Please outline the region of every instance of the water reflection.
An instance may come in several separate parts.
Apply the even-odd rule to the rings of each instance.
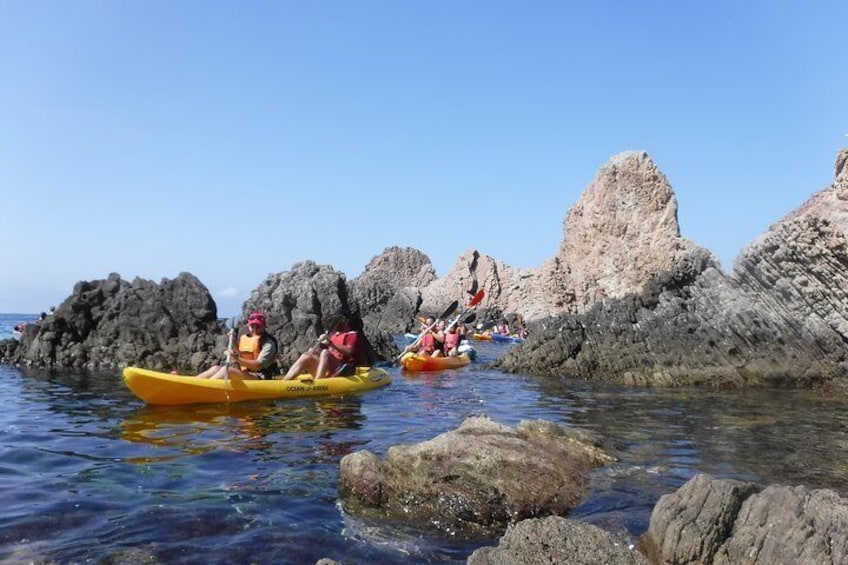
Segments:
[[[341,429],[354,430],[362,427],[365,419],[361,411],[361,399],[357,396],[342,398],[326,398],[291,401],[180,406],[144,406],[125,417],[120,424],[120,438],[128,442],[146,444],[167,449],[135,458],[128,458],[129,462],[146,463],[177,458],[187,454],[195,455],[223,449],[241,452],[269,453],[277,442],[286,437],[308,433],[317,438],[325,453],[334,457],[347,453],[352,447],[351,442],[332,442],[332,431]]]

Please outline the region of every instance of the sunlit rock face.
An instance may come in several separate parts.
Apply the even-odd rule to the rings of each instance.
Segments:
[[[626,384],[667,385],[828,387],[845,392],[847,371],[845,351],[848,334],[848,300],[845,293],[848,262],[848,186],[846,182],[846,152],[837,157],[836,178],[832,186],[814,195],[801,207],[776,224],[742,252],[728,276],[706,250],[695,248],[670,268],[653,277],[639,293],[601,301],[581,315],[552,318],[538,325],[525,345],[510,352],[498,362],[504,370],[602,379]]]

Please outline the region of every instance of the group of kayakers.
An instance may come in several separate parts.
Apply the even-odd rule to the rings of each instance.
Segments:
[[[516,315],[513,320],[512,328],[505,318],[488,323],[484,323],[478,324],[476,335],[486,336],[487,337],[496,334],[503,336],[512,336],[522,339],[526,338],[529,333],[522,317]]]
[[[220,379],[232,378],[273,380],[281,371],[277,362],[279,347],[276,339],[266,331],[266,318],[262,312],[252,312],[246,322],[248,333],[240,337],[237,346],[233,347],[232,342],[228,352],[228,363],[214,366],[199,374],[197,378]],[[299,357],[284,376],[283,380],[291,380],[300,374],[309,373],[318,379],[334,376],[346,376],[355,373],[355,356],[358,338],[358,333],[350,329],[348,319],[343,316],[335,316],[329,325],[334,331],[321,334],[314,345]],[[235,330],[231,329],[229,336],[233,337]]]
[[[436,321],[433,316],[427,316],[422,324],[418,338],[411,344],[405,348],[404,352],[412,352],[422,356],[439,357],[457,357],[460,353],[459,349],[462,341],[466,339],[468,330],[465,325],[456,321],[448,323],[443,320]]]
[[[247,319],[247,333],[240,336],[237,344],[232,344],[235,330],[231,329],[227,363],[213,366],[199,374],[197,378],[214,379],[236,378],[272,380],[280,374],[280,367],[277,361],[279,349],[278,341],[266,331],[266,318],[262,312],[252,312]],[[340,315],[329,319],[327,325],[331,330],[320,335],[314,344],[294,362],[283,377],[284,381],[293,379],[299,375],[307,373],[318,379],[336,376],[347,376],[355,373],[359,333],[351,329],[347,318]],[[463,342],[469,336],[469,329],[458,319],[448,322],[428,316],[422,321],[419,337],[404,350],[421,356],[438,357],[456,357],[460,355]],[[510,336],[510,329],[505,319],[492,325],[490,331]],[[516,317],[519,337],[526,337],[526,328],[521,320]]]

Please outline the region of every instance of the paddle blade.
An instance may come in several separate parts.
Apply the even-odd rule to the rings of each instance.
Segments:
[[[484,297],[484,290],[480,289],[469,302],[466,307],[473,307],[480,303]]]
[[[446,319],[457,309],[459,304],[458,300],[454,300],[439,317],[438,319]]]
[[[472,312],[462,320],[462,323],[466,324],[470,324],[476,320],[476,313]]]

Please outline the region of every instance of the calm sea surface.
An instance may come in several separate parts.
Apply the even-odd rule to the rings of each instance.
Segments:
[[[342,398],[167,408],[146,407],[125,388],[118,374],[46,374],[0,366],[0,509],[0,562],[18,562],[37,559],[66,563],[94,563],[140,553],[157,557],[162,563],[312,563],[325,556],[347,563],[462,563],[477,546],[495,544],[496,540],[466,540],[407,529],[401,525],[363,521],[342,512],[338,499],[339,460],[347,453],[366,448],[383,456],[391,445],[421,441],[457,427],[469,415],[484,415],[512,427],[522,419],[540,418],[603,434],[618,448],[620,461],[594,472],[590,495],[570,516],[634,539],[646,530],[651,509],[661,495],[673,491],[698,472],[759,482],[828,487],[848,496],[848,401],[800,391],[744,391],[628,389],[569,381],[558,382],[483,370],[479,363],[460,370],[410,378],[393,369],[394,382],[384,389]],[[481,362],[491,361],[510,345],[478,344]]]

